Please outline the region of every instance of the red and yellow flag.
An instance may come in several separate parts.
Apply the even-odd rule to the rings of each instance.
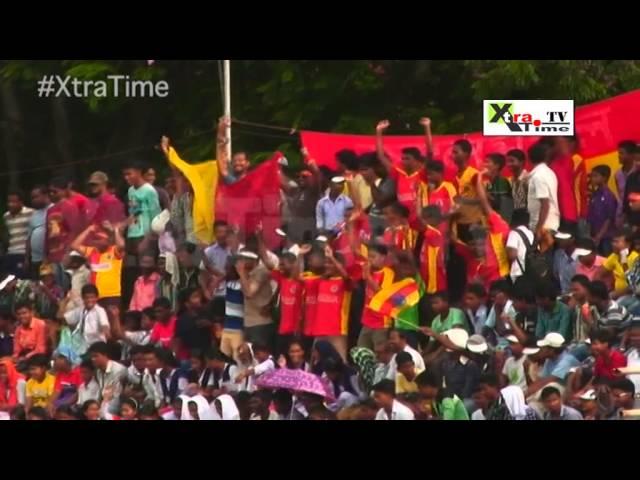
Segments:
[[[405,279],[394,283],[380,290],[374,295],[369,304],[369,308],[374,311],[390,317],[395,318],[403,311],[408,308],[415,306],[420,301],[420,293],[418,283],[412,278]]]

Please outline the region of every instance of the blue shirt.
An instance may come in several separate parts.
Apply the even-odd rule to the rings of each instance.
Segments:
[[[568,256],[564,249],[559,249],[554,253],[553,262],[553,271],[560,283],[562,293],[568,293],[570,289],[571,278],[576,275],[576,262],[569,254]]]
[[[225,317],[223,327],[226,330],[238,330],[242,332],[244,320],[244,296],[242,290],[240,280],[235,281],[226,281],[225,306]]]
[[[587,221],[591,228],[591,234],[596,235],[600,230],[606,221],[610,221],[608,229],[602,238],[607,239],[612,238],[615,231],[615,218],[618,207],[618,202],[615,196],[608,187],[603,186],[591,194],[588,210]]]
[[[29,225],[30,244],[31,252],[31,262],[39,262],[43,261],[45,253],[46,223],[47,210],[53,205],[50,205],[45,208],[34,210],[30,218]]]
[[[205,249],[204,253],[210,265],[220,272],[225,273],[227,260],[231,254],[231,251],[229,247],[223,247],[216,243],[215,243]],[[223,297],[225,294],[225,282],[220,282],[215,292],[215,296]],[[204,270],[204,263],[200,268]],[[241,244],[239,248],[244,248]]]
[[[551,376],[558,377],[561,381],[565,381],[570,369],[574,367],[578,367],[582,364],[572,355],[568,351],[564,351],[555,359],[548,358],[545,362],[540,377],[545,378]]]
[[[161,212],[158,194],[154,187],[147,183],[145,183],[138,188],[131,186],[128,191],[129,211],[129,215],[136,215],[136,222],[129,226],[127,233],[127,238],[143,238],[150,230],[152,220]]]
[[[546,411],[543,416],[544,420],[583,420],[583,416],[580,412],[573,408],[565,405],[562,405],[559,417],[553,417],[550,412]]]
[[[316,221],[318,230],[326,230],[324,231],[334,230],[336,226],[345,220],[345,211],[353,207],[353,203],[350,198],[342,194],[340,194],[333,202],[328,195],[319,200],[316,207]]]

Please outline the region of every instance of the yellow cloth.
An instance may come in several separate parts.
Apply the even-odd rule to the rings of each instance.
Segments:
[[[626,267],[625,269],[620,261],[620,257],[618,253],[613,253],[608,257],[603,265],[604,268],[613,274],[615,283],[614,288],[616,291],[628,289],[628,283],[626,279],[626,272],[633,267],[639,256],[637,252],[633,251],[628,255]]]
[[[189,182],[192,188],[194,194],[193,211],[193,223],[194,233],[199,241],[208,244],[212,242],[214,238],[213,231],[213,226],[215,215],[215,200],[219,174],[217,162],[214,160],[193,165],[189,164],[182,160],[174,149],[170,146],[169,153],[169,160],[170,164],[179,170]]]
[[[32,378],[26,382],[26,397],[32,399],[32,405],[35,407],[46,407],[53,396],[55,384],[55,377],[47,372],[42,382],[38,382]]]
[[[409,382],[403,374],[398,372],[396,375],[396,395],[406,393],[413,393],[418,392],[418,388],[414,376],[414,381]],[[420,374],[424,370],[415,367],[416,376]]]

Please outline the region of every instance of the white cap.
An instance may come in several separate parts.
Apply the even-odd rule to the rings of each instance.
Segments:
[[[536,347],[527,347],[523,349],[523,354],[526,355],[532,355],[537,354],[540,350],[540,348]]]
[[[562,232],[558,232],[553,236],[557,239],[564,240],[572,238],[572,236],[570,233]]]
[[[589,389],[579,396],[580,399],[585,400],[596,400],[597,397],[594,389]]]
[[[482,353],[488,350],[488,346],[484,337],[478,334],[474,334],[467,339],[466,347],[470,352],[477,353]]]
[[[336,184],[343,183],[346,181],[345,177],[341,176],[336,176],[331,179],[331,182]]]
[[[5,287],[16,278],[14,275],[7,275],[4,280],[3,279],[1,283],[0,281],[0,291],[4,290]]]
[[[151,230],[157,235],[161,235],[165,230],[166,226],[170,219],[170,214],[169,210],[165,209],[152,220],[151,225]]]
[[[591,339],[589,338],[587,338],[583,341],[587,344],[591,344]]]
[[[505,337],[506,340],[511,343],[519,343],[519,342],[518,338],[514,335],[509,335]]]
[[[278,228],[276,228],[275,231],[276,235],[277,235],[284,238],[287,237],[286,231],[285,233],[282,229]]]
[[[75,257],[84,258],[84,255],[75,250],[73,250],[69,253],[69,257]]]
[[[541,340],[537,341],[537,345],[540,347],[545,347],[558,348],[562,347],[565,343],[564,337],[560,334],[556,332],[550,332]]]
[[[576,260],[578,258],[584,256],[590,255],[592,252],[592,250],[581,248],[576,248],[573,253],[572,255],[572,259]]]
[[[469,336],[465,329],[458,328],[454,328],[444,332],[444,335],[448,337],[451,342],[457,347],[461,349],[465,349],[467,347],[467,343],[469,339]]]
[[[327,242],[328,240],[328,238],[327,237],[323,235],[320,235],[316,237],[316,241],[323,242]]]
[[[260,258],[257,254],[247,250],[243,250],[238,253],[238,256],[242,258],[248,259],[257,260]]]

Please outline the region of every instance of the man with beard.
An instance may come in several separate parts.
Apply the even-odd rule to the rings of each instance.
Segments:
[[[124,205],[117,197],[108,191],[108,186],[109,178],[104,172],[96,171],[90,175],[88,182],[88,189],[91,200],[89,211],[89,222],[99,225],[106,221],[114,225],[122,222],[126,219]]]

